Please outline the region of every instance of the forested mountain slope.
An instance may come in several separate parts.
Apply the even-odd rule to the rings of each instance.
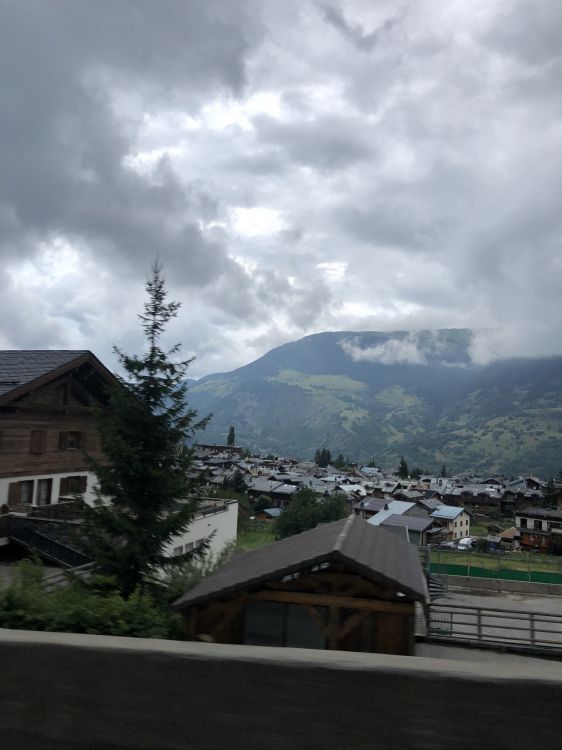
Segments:
[[[447,329],[436,331],[379,333],[375,332],[331,332],[318,334],[275,348],[256,361],[231,372],[208,376],[190,385],[190,403],[202,414],[213,412],[213,418],[202,439],[206,442],[225,442],[229,426],[235,425],[237,443],[262,452],[311,457],[318,447],[329,447],[333,455],[340,453],[360,461],[374,460],[378,465],[392,467],[403,453],[410,464],[437,471],[444,462],[450,470],[516,473],[528,471],[547,476],[562,469],[562,357],[502,360],[485,366],[471,365],[470,348],[472,333],[468,330]]]

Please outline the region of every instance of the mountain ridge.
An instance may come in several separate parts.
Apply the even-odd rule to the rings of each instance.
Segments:
[[[437,470],[443,462],[453,470],[514,473],[527,470],[549,475],[560,470],[562,435],[562,357],[509,359],[485,364],[473,364],[469,353],[474,334],[470,329],[439,329],[413,332],[337,331],[314,334],[274,348],[258,359],[232,371],[207,375],[189,386],[191,404],[200,414],[213,413],[213,418],[205,434],[205,441],[224,442],[230,424],[235,426],[238,443],[262,452],[312,457],[317,448],[328,446],[334,455],[340,452],[353,459],[393,466],[403,453],[410,463]]]

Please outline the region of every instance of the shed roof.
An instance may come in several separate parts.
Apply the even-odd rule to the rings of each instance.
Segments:
[[[268,508],[258,512],[262,512],[272,518],[278,518],[284,510],[282,508],[272,507],[273,508]]]
[[[271,580],[329,561],[342,562],[366,577],[381,583],[393,585],[412,600],[426,601],[427,588],[416,547],[398,538],[387,529],[378,528],[355,516],[350,516],[339,521],[321,525],[312,530],[273,543],[259,549],[240,554],[215,574],[205,579],[181,597],[172,605],[174,609],[181,610],[199,602],[227,596],[239,590],[245,590]]]

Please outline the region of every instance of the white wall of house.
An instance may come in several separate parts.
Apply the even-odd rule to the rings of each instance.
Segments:
[[[92,505],[94,501],[95,497],[93,490],[97,480],[94,475],[89,472],[74,472],[70,474],[67,472],[58,474],[47,474],[25,475],[13,477],[0,477],[0,506],[8,504],[9,488],[10,483],[28,481],[33,483],[30,505],[39,505],[39,480],[52,480],[51,495],[50,505],[56,504],[59,500],[61,479],[71,476],[87,476],[87,487],[84,495],[84,499],[88,504]]]
[[[448,529],[453,535],[453,539],[460,539],[464,537],[470,536],[470,517],[468,513],[464,512],[453,521],[449,522]]]
[[[218,503],[216,512],[197,515],[186,531],[174,539],[165,550],[165,554],[170,556],[182,554],[190,549],[198,542],[207,538],[214,532],[207,555],[216,559],[226,545],[236,540],[237,534],[238,510],[238,502],[234,500],[225,500]]]

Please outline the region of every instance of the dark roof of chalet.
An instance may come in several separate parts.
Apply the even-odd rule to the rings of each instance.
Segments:
[[[67,364],[78,357],[87,354],[87,350],[73,351],[49,350],[30,350],[26,351],[12,350],[0,351],[0,394],[6,393],[16,387],[29,382]]]
[[[392,585],[413,600],[426,602],[427,588],[419,559],[417,547],[399,539],[389,530],[374,526],[353,515],[339,521],[320,525],[316,528],[237,556],[217,573],[205,579],[178,599],[172,606],[177,610],[182,610],[200,602],[229,596],[237,591],[258,588],[263,583],[331,560],[341,562],[368,578],[377,582]]]
[[[35,384],[39,385],[47,378],[61,374],[87,361],[94,366],[108,378],[114,378],[108,369],[88,350],[0,350],[0,399],[11,400],[13,391],[13,397],[17,397]]]
[[[381,526],[397,527],[398,526],[407,528],[413,531],[424,531],[433,524],[433,519],[429,517],[410,516],[393,514],[381,522]]]

